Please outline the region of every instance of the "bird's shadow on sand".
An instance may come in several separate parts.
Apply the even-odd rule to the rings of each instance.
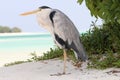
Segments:
[[[57,76],[68,75],[72,73],[58,73],[56,74],[50,74],[50,76]]]

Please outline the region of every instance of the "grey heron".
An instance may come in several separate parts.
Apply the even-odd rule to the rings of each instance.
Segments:
[[[79,60],[80,58],[82,61],[86,61],[87,59],[86,53],[81,42],[80,41],[80,35],[77,29],[73,23],[64,13],[57,9],[53,9],[47,6],[42,6],[40,7],[36,10],[28,12],[23,13],[20,15],[26,16],[24,15],[35,14],[37,15],[37,19],[39,24],[50,32],[53,38],[55,43],[58,47],[62,48],[64,53],[63,52],[64,58],[64,67],[63,74],[67,73],[66,72],[66,64],[67,50],[71,49],[73,50],[75,54],[77,59]]]

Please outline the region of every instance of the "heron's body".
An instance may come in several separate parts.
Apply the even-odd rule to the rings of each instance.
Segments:
[[[85,61],[87,57],[86,57],[85,53],[86,54],[80,41],[80,35],[78,31],[72,22],[65,14],[60,11],[56,9],[53,9],[49,8],[47,9],[37,13],[37,15],[38,23],[43,27],[47,29],[51,34],[57,46],[63,49],[70,49],[74,50],[75,53],[78,53],[76,55],[79,60],[80,58]]]
[[[56,45],[61,48],[65,50],[63,51],[71,49],[74,51],[77,58],[83,60],[83,61],[87,60],[87,57],[84,49],[83,46],[80,41],[80,35],[74,24],[72,22],[65,14],[60,11],[56,9],[52,9],[46,6],[43,6],[39,8],[42,10],[36,13],[37,15],[37,19],[39,24],[50,32],[53,38]]]

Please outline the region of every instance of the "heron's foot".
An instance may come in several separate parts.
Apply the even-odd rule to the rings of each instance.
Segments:
[[[81,67],[82,63],[83,62],[78,61],[78,62],[72,64],[78,68]]]
[[[52,74],[49,76],[57,76],[68,75],[72,73],[67,73],[63,72],[63,73]]]

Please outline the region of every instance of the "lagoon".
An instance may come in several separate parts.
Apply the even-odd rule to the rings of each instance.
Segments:
[[[45,52],[50,50],[50,48],[54,48],[54,43],[52,37],[51,38],[50,34],[44,33],[46,34],[40,33],[11,33],[7,34],[9,33],[3,33],[5,34],[0,34],[0,66],[4,64],[5,63],[11,62],[12,60],[12,62],[20,60],[24,60],[29,58],[31,57],[30,54],[31,53],[35,52],[37,55],[42,55],[44,51]]]

